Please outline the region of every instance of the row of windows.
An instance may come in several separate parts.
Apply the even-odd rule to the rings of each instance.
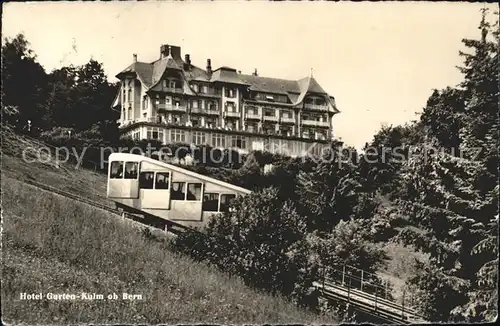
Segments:
[[[139,176],[139,189],[148,189],[169,190],[170,186],[170,172],[141,171],[138,176],[138,162],[132,162],[112,161],[111,166],[110,179],[137,179]],[[202,183],[192,182],[172,182],[170,192],[170,199],[180,201],[198,201],[202,200]],[[213,212],[220,211],[222,212],[227,211],[229,206],[235,198],[235,194],[204,193],[202,206],[203,211],[209,211]]]

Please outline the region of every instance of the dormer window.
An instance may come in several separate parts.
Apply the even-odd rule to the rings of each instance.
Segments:
[[[199,92],[199,86],[197,84],[193,84],[192,86],[195,92]]]
[[[163,80],[163,87],[166,88],[167,86],[167,81],[165,80]]]
[[[170,81],[169,84],[169,88],[176,88],[176,82],[174,81]]]

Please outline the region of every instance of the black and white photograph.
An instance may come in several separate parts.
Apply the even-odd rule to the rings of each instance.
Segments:
[[[2,3],[1,44],[1,311],[2,325],[215,325],[466,324],[495,322],[498,314],[499,162],[499,5],[490,2],[362,1],[76,1],[10,2]]]

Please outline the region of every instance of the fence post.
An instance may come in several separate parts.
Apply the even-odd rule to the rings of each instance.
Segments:
[[[350,296],[351,280],[351,272],[348,272],[349,277],[348,292],[348,303],[350,303]]]
[[[326,275],[326,271],[324,268],[323,273],[323,278],[322,293],[324,297],[325,287],[325,281]]]
[[[345,282],[344,283],[345,277],[345,263],[343,266],[342,281],[342,286],[344,286]]]
[[[361,281],[360,290],[363,291],[363,276],[364,272],[365,271],[361,270]]]
[[[404,305],[405,293],[405,289],[403,289],[402,305],[402,317],[404,320]]]
[[[388,281],[386,278],[385,283],[385,299],[387,299],[388,287]]]

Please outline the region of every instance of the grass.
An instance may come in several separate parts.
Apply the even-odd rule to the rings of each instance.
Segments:
[[[298,308],[284,299],[257,292],[244,285],[240,279],[232,278],[207,266],[170,252],[168,242],[150,241],[138,231],[103,211],[33,187],[10,178],[2,178],[4,218],[3,226],[2,315],[5,322],[12,323],[190,323],[240,324],[245,323],[316,323],[335,322]],[[114,292],[120,296],[123,292],[142,295],[143,300],[133,301],[122,300],[32,301],[19,300],[20,292],[33,293],[97,293],[106,295]]]
[[[64,163],[56,164],[55,155],[47,150],[48,146],[40,142],[35,141],[6,130],[2,130],[2,175],[21,180],[34,181],[61,189],[76,194],[112,207],[115,206],[106,197],[106,188],[107,182],[105,174],[76,167],[76,163]]]
[[[407,280],[416,275],[417,271],[417,261],[424,262],[428,262],[429,258],[429,255],[418,251],[410,246],[405,246],[399,243],[391,242],[381,244],[381,248],[385,253],[387,258],[385,262],[385,266],[384,270],[377,272],[382,279],[389,281],[392,286],[392,294],[396,301],[401,303],[403,299],[403,291]]]

